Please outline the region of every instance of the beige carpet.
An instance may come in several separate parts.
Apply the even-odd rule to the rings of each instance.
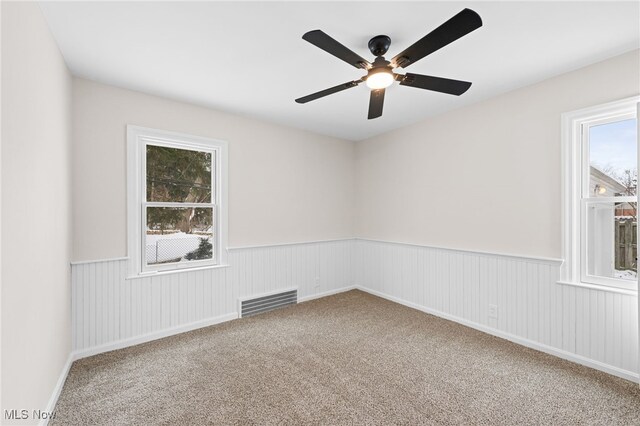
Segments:
[[[222,424],[487,424],[603,424],[640,425],[640,391],[637,384],[586,368],[358,291],[352,291],[246,319],[238,320],[74,362],[58,403],[55,424],[96,425],[125,425],[176,424],[181,425]]]

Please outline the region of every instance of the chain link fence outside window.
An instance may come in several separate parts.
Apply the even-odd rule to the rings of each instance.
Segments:
[[[212,236],[209,234],[202,235],[177,233],[179,234],[157,235],[147,235],[146,250],[146,261],[148,265],[185,261],[189,260],[185,257],[190,253],[194,253],[200,247],[202,240],[212,243]]]

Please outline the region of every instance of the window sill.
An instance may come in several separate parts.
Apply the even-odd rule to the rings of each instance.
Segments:
[[[555,282],[560,285],[565,285],[579,287],[588,289],[608,292],[629,295],[634,296],[638,296],[638,291],[636,290],[620,288],[610,286],[594,284],[581,282],[561,281]]]
[[[200,271],[216,269],[220,269],[230,267],[230,264],[221,264],[217,265],[212,265],[190,268],[182,268],[169,270],[157,271],[144,272],[134,275],[127,276],[125,280],[132,280],[158,276],[170,275],[179,273],[183,273]]]

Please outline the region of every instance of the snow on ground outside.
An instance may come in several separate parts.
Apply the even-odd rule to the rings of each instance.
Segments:
[[[197,235],[180,232],[177,233],[161,235],[153,234],[146,235],[146,258],[147,264],[152,264],[169,261],[179,258],[183,261],[187,261],[183,257],[188,253],[198,248],[201,238],[210,239],[212,235]]]
[[[633,280],[637,279],[637,273],[636,271],[628,270],[614,270],[614,278],[618,278],[622,279]]]

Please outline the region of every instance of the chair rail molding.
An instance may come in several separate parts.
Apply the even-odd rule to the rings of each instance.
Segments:
[[[188,271],[173,274],[127,279],[127,259],[119,259],[74,263],[72,267],[72,332],[74,359],[87,356],[238,318],[238,300],[297,287],[300,302],[356,288],[536,349],[631,380],[638,381],[638,308],[636,295],[603,291],[599,289],[558,285],[562,260],[443,248],[359,238],[229,249],[229,268]]]

